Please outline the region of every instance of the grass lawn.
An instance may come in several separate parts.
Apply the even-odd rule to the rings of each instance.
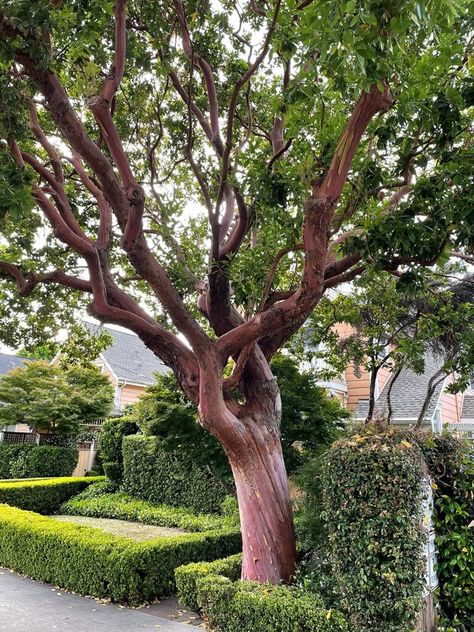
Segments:
[[[129,538],[138,541],[146,541],[165,536],[173,536],[186,535],[190,533],[179,528],[165,527],[145,524],[123,520],[71,515],[52,515],[51,518],[59,521],[83,525],[100,529],[113,535]]]

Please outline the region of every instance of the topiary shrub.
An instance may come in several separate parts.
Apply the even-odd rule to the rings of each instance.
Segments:
[[[78,460],[78,452],[76,447],[68,447],[52,445],[12,444],[1,443],[0,448],[0,479],[70,476],[73,472]]]
[[[200,609],[197,596],[197,584],[200,579],[209,575],[218,575],[236,581],[241,577],[242,558],[242,554],[239,553],[230,557],[209,562],[201,562],[193,563],[181,566],[175,569],[175,574],[176,584],[179,602],[184,607],[196,612]]]
[[[98,446],[98,451],[103,467],[105,473],[109,479],[118,487],[122,481],[123,473],[123,465],[122,442],[125,436],[136,434],[138,431],[138,425],[127,417],[120,418],[111,418],[104,421],[100,428]]]
[[[159,504],[165,503],[170,505],[188,507],[200,512],[219,512],[221,505],[225,498],[227,491],[220,482],[208,469],[196,465],[189,459],[189,455],[178,452],[168,452],[161,447],[160,437],[136,435],[125,437],[123,441],[123,491],[133,496]]]
[[[43,476],[47,477],[54,476],[62,477],[71,476],[77,464],[79,454],[76,447],[67,447],[48,445],[39,445],[31,451],[28,463],[29,467],[29,476],[34,477],[38,477]]]
[[[97,481],[103,480],[102,477],[69,477],[44,480],[9,482],[0,483],[0,503],[5,503],[19,508],[33,511],[44,514],[50,514],[56,512],[62,503],[77,494],[89,485]]]
[[[210,560],[233,553],[241,547],[240,533],[236,531],[216,531],[158,538],[144,542],[135,542],[131,539],[114,536],[97,529],[59,521],[31,512],[0,504],[0,565],[63,588],[97,597],[108,597],[117,602],[138,605],[170,593],[175,589],[174,570],[176,566],[203,559]]]
[[[0,443],[0,479],[20,478],[25,476],[26,469],[27,455],[35,446],[31,444],[14,444]],[[17,476],[16,472],[20,472],[20,476]]]
[[[423,552],[425,535],[422,523],[422,479],[426,475],[422,455],[415,442],[408,440],[406,432],[392,428],[382,433],[375,426],[364,426],[347,438],[336,442],[326,454],[321,472],[322,491],[325,525],[328,533],[330,562],[336,579],[341,599],[341,606],[354,630],[365,632],[412,632],[416,627],[416,620],[422,604],[425,562]]]
[[[217,632],[345,632],[349,629],[346,620],[339,612],[326,609],[316,597],[298,589],[289,587],[238,581],[234,582],[224,577],[208,575],[197,581],[198,601],[209,629]]]

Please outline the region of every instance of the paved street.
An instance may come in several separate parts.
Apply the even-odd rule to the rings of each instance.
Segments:
[[[162,604],[136,610],[121,607],[111,604],[102,605],[94,600],[65,592],[45,584],[21,577],[5,569],[0,569],[0,632],[147,632],[198,632],[199,628],[165,619],[157,615]],[[163,602],[165,608],[167,602]]]

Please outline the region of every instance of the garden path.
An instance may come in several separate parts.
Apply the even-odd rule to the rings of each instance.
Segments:
[[[137,541],[144,541],[154,539],[165,536],[171,536],[186,535],[188,532],[172,527],[166,527],[151,525],[147,525],[142,523],[108,518],[100,518],[71,515],[51,515],[50,517],[59,521],[66,522],[70,522],[100,529],[113,535],[125,537],[133,539]]]

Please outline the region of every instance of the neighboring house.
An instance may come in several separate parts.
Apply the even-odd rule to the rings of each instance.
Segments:
[[[356,367],[351,363],[340,376],[334,377],[329,381],[320,381],[319,384],[329,392],[330,396],[335,397],[352,412],[356,410],[359,400],[364,399],[368,399],[370,387],[370,373],[365,370],[363,366]],[[377,377],[376,388],[375,394],[377,399],[383,389],[390,375],[389,369],[384,368],[379,370]],[[303,364],[303,368],[319,372],[329,367],[326,361],[322,358],[314,358],[311,362]],[[350,326],[343,324],[336,324],[335,329],[342,339],[349,336],[352,330]],[[324,345],[320,343],[317,347],[313,348],[315,352],[324,350]],[[307,344],[307,350],[311,350],[311,345]]]
[[[448,385],[452,380],[452,376],[448,376],[437,384],[425,415],[423,426],[432,428],[434,432],[439,432],[447,425],[451,430],[461,432],[474,439],[474,383],[464,393],[452,394],[447,392]],[[414,426],[422,410],[430,379],[441,367],[442,361],[428,354],[425,359],[425,370],[423,374],[418,374],[407,368],[403,369],[393,386],[391,394],[392,414],[392,423],[397,425]],[[363,367],[350,364],[341,375],[328,382],[320,381],[320,385],[328,390],[330,395],[336,398],[351,411],[354,421],[364,421],[368,413],[370,389],[370,372]],[[391,373],[387,367],[378,370],[375,393],[376,404],[374,416],[386,416],[388,410],[387,394],[390,383]],[[317,371],[326,368],[324,359],[316,358],[303,368]],[[350,335],[351,329],[349,325],[339,324],[336,329],[342,338]]]
[[[115,389],[114,405],[110,415],[115,416],[121,416],[126,406],[135,403],[146,387],[155,383],[155,373],[166,373],[168,369],[144,344],[136,335],[130,332],[122,331],[108,327],[103,327],[113,338],[112,345],[102,352],[94,363],[108,376]],[[19,367],[29,360],[26,358],[0,353],[0,374],[9,372],[13,368]],[[20,433],[32,432],[27,424],[18,424],[9,427],[5,430]],[[103,326],[85,322],[84,324],[90,332],[99,334]],[[59,363],[60,353],[52,361],[53,365]],[[99,426],[103,420],[97,420],[95,427]]]
[[[0,353],[0,375],[6,374],[13,369],[21,367],[26,362],[32,361],[31,359],[24,357],[12,355],[5,353]]]
[[[111,415],[117,416],[121,415],[127,405],[134,404],[147,387],[155,383],[155,373],[162,374],[166,373],[170,370],[148,349],[138,336],[132,333],[86,322],[84,324],[90,332],[98,334],[105,329],[113,338],[112,345],[101,353],[94,363],[108,376],[115,389],[114,408]]]
[[[437,384],[426,411],[423,426],[439,433],[447,424],[450,430],[459,431],[474,439],[474,391],[470,388],[463,393],[452,394],[446,391],[453,377],[448,375]],[[391,392],[392,424],[414,427],[422,410],[430,380],[441,367],[442,361],[428,354],[425,358],[425,371],[420,375],[408,368],[403,369],[394,384]],[[370,375],[362,366],[356,376],[353,366],[346,368],[344,379],[347,392],[346,400],[355,420],[364,421],[367,415],[369,403],[369,389]],[[391,375],[388,369],[379,371],[376,395],[375,416],[386,416],[388,409],[387,396]]]
[[[17,356],[5,353],[0,353],[0,375],[5,374],[16,368],[20,368],[26,363],[32,360],[25,357]],[[4,430],[6,432],[13,432],[30,433],[31,430],[27,424],[19,424],[8,426],[0,430]]]

